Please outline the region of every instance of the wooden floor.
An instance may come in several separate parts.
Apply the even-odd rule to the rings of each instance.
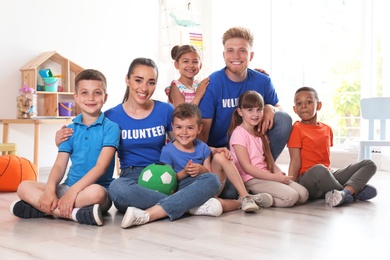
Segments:
[[[287,209],[278,208],[264,209],[254,214],[248,214],[238,211],[223,214],[217,218],[212,217],[188,216],[172,222],[165,219],[142,226],[121,230],[120,225],[123,214],[118,213],[113,206],[104,218],[104,225],[100,227],[83,225],[70,221],[46,218],[25,220],[16,218],[9,213],[9,204],[17,198],[16,193],[0,193],[0,259],[84,259],[88,260],[105,259],[279,259],[315,259],[366,259],[370,260],[383,259],[390,259],[390,204],[388,199],[390,195],[390,172],[378,172],[373,178],[370,183],[377,187],[380,194],[370,202],[356,202],[351,205],[334,208],[328,206],[321,200]]]

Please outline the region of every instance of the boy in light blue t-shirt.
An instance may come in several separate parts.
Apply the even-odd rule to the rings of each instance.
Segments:
[[[103,224],[102,212],[107,212],[112,204],[108,194],[107,189],[113,178],[113,171],[114,155],[119,145],[120,130],[118,125],[105,117],[101,110],[107,99],[107,85],[105,76],[99,71],[88,69],[78,74],[75,79],[75,90],[74,99],[81,112],[68,127],[73,129],[73,135],[60,144],[57,157],[49,176],[46,184],[30,181],[24,181],[19,186],[17,192],[20,199],[12,203],[10,207],[11,214],[21,218],[34,218],[52,216],[73,220],[82,224],[95,225],[99,226]],[[69,159],[72,163],[67,174],[64,182],[60,184],[65,174]]]

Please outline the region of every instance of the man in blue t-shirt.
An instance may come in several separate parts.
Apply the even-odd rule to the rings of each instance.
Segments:
[[[279,103],[279,99],[270,78],[264,74],[248,68],[250,62],[255,54],[252,50],[253,42],[253,35],[248,29],[240,27],[233,27],[226,31],[223,36],[223,40],[224,50],[223,54],[226,67],[209,75],[209,84],[205,93],[199,105],[202,115],[203,130],[198,137],[212,147],[228,147],[227,133],[233,112],[237,106],[239,96],[248,90],[255,90],[263,96],[265,104],[263,121],[261,127],[261,131],[267,134],[270,141],[271,151],[275,161],[286,146],[292,127],[292,119],[286,112],[282,111],[282,107]]]
[[[263,122],[261,127],[261,131],[268,134],[270,140],[271,150],[275,161],[284,148],[288,140],[292,125],[291,117],[287,113],[283,112],[276,92],[270,78],[266,75],[257,71],[249,69],[248,66],[254,55],[252,50],[253,40],[253,34],[248,30],[241,27],[234,27],[225,32],[223,36],[224,51],[223,54],[225,61],[226,67],[211,74],[209,84],[199,106],[202,116],[203,129],[199,137],[203,141],[207,142],[210,147],[228,147],[227,133],[230,123],[232,114],[237,106],[239,96],[248,90],[255,90],[263,96],[265,104]]]

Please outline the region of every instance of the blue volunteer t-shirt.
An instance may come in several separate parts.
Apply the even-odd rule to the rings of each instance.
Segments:
[[[276,105],[279,101],[277,94],[270,78],[266,75],[250,69],[247,69],[247,76],[245,80],[241,82],[232,82],[227,76],[225,72],[226,67],[213,73],[209,77],[210,81],[205,93],[199,105],[202,114],[202,118],[209,119],[213,119],[207,144],[213,147],[227,147],[227,132],[230,125],[232,114],[238,104],[238,100],[241,94],[248,90],[254,90],[262,95],[265,103],[266,104]]]
[[[115,107],[105,111],[105,115],[112,121],[117,123],[120,128],[120,142],[118,152],[118,156],[120,160],[120,168],[123,169],[132,166],[146,167],[150,164],[158,162],[160,157],[161,150],[166,142],[166,134],[170,131],[172,131],[172,123],[173,107],[167,103],[154,100],[154,107],[150,114],[146,118],[140,119],[134,119],[125,112],[121,103]]]
[[[119,143],[119,129],[118,125],[106,118],[102,112],[96,122],[89,126],[82,123],[82,114],[80,114],[74,118],[73,123],[66,127],[73,129],[73,135],[66,141],[61,143],[58,150],[60,152],[66,152],[70,154],[71,165],[66,179],[64,183],[69,186],[71,186],[81,179],[87,172],[95,166],[98,158],[103,147],[115,147],[117,150]],[[110,165],[104,174],[96,183],[97,183],[107,188],[113,179],[114,162],[114,158],[113,158]]]

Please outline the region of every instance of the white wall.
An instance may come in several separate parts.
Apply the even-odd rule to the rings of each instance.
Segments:
[[[159,1],[155,0],[130,1],[116,0],[63,0],[59,1],[39,0],[0,0],[0,91],[0,118],[16,118],[16,97],[21,84],[21,75],[19,69],[41,53],[54,50],[82,67],[98,69],[104,73],[108,81],[108,89],[109,97],[104,109],[105,110],[121,102],[125,89],[125,76],[130,63],[134,58],[142,56],[153,58],[158,64],[159,36]],[[32,133],[33,129],[31,125],[11,125],[9,141],[18,143],[18,154],[31,160],[33,159],[33,148]],[[42,126],[41,133],[40,156],[39,167],[47,167],[52,165],[55,159],[57,149],[54,144],[54,135],[59,125]],[[159,99],[165,98],[163,88],[169,75],[163,76],[164,72],[160,71],[160,80],[154,98]],[[0,136],[2,136],[2,127],[0,127]]]
[[[271,64],[272,37],[270,16],[272,7],[270,0],[191,0],[56,0],[0,0],[0,118],[16,118],[16,96],[22,83],[19,69],[42,52],[54,50],[83,67],[101,70],[107,76],[109,97],[104,110],[112,107],[121,102],[126,87],[124,79],[129,65],[134,58],[142,56],[154,59],[159,67],[159,79],[154,98],[160,100],[166,100],[164,89],[176,75],[171,61],[162,61],[161,50],[160,4],[165,3],[181,10],[185,9],[190,2],[191,9],[202,17],[204,49],[204,65],[199,77],[205,77],[215,70],[220,69],[225,65],[222,56],[223,48],[221,39],[224,31],[233,26],[244,26],[250,28],[255,36],[254,49],[255,55],[250,67],[265,69],[273,75]],[[9,141],[17,143],[19,147],[18,154],[32,160],[33,156],[32,125],[11,125]],[[54,142],[54,135],[59,125],[42,126],[39,167],[50,167],[54,161],[57,151]],[[3,130],[0,126],[0,138]]]
[[[68,59],[85,68],[93,68],[102,71],[107,78],[109,98],[102,110],[108,109],[121,102],[126,87],[124,79],[129,65],[134,58],[142,56],[149,57],[156,61],[160,70],[158,85],[154,95],[155,99],[166,100],[164,89],[176,75],[172,63],[161,60],[160,32],[160,4],[164,3],[170,8],[185,10],[190,2],[191,10],[197,14],[201,14],[204,46],[204,65],[199,77],[206,77],[213,71],[224,66],[222,55],[223,48],[221,38],[224,31],[230,27],[239,25],[248,27],[255,33],[255,57],[252,63],[253,67],[264,68],[270,72],[269,42],[269,0],[262,0],[256,3],[263,4],[263,8],[252,8],[255,0],[242,0],[238,6],[235,0],[194,0],[190,1],[178,0],[144,0],[140,1],[128,0],[58,0],[54,1],[44,0],[0,0],[0,92],[0,118],[16,118],[16,96],[22,83],[19,69],[41,53],[54,50]],[[18,143],[18,154],[31,160],[33,159],[33,125],[10,125],[9,142]],[[54,142],[54,133],[61,125],[42,125],[41,130],[41,138],[39,154],[39,167],[50,167],[55,159],[57,152]],[[260,17],[261,23],[242,23],[241,14]],[[222,19],[212,15],[213,11],[221,14],[225,13],[226,17]],[[0,127],[0,136],[2,136],[2,127]]]

